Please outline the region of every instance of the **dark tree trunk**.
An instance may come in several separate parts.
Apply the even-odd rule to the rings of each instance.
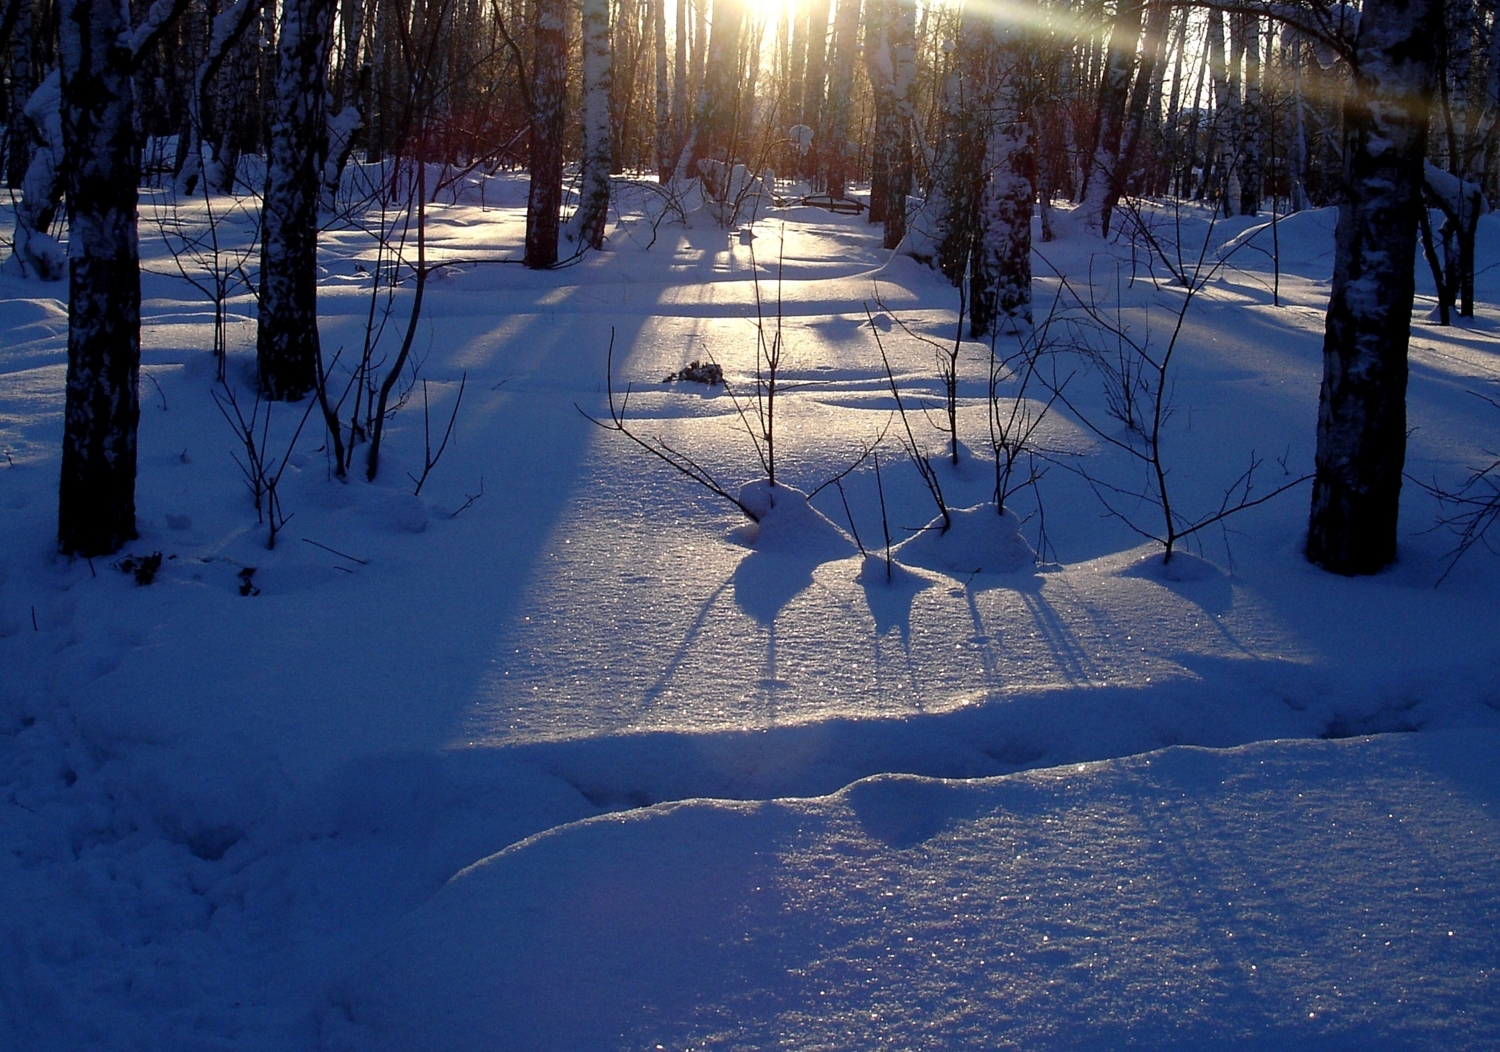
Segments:
[[[525,238],[525,265],[535,269],[551,268],[558,262],[559,218],[562,193],[563,147],[567,65],[566,36],[566,5],[564,0],[539,0],[535,5],[534,38],[535,42],[530,145],[530,183]]]
[[[1345,199],[1339,207],[1332,291],[1327,315],[1314,487],[1307,545],[1307,558],[1326,569],[1345,574],[1374,573],[1393,561],[1406,439],[1405,393],[1416,234],[1422,202],[1423,167],[1436,65],[1435,43],[1442,30],[1442,0],[1369,0],[1363,9],[1356,50],[1356,76],[1345,105]]]
[[[860,9],[860,0],[838,0],[831,42],[830,71],[820,146],[815,140],[819,158],[826,171],[826,184],[829,194],[836,199],[845,197],[851,151],[849,132]]]
[[[736,160],[739,119],[740,80],[738,59],[746,13],[743,0],[714,0],[712,25],[695,126],[693,161],[708,159],[722,161],[729,165]]]
[[[319,355],[316,302],[318,209],[324,150],[326,63],[332,27],[333,0],[285,0],[278,43],[277,73],[262,220],[261,280],[257,342],[258,371],[263,396],[275,400],[298,400],[312,390],[316,383]]]
[[[31,161],[33,146],[24,115],[26,105],[37,84],[31,64],[33,7],[31,0],[11,0],[15,10],[6,10],[12,19],[10,48],[11,56],[9,84],[10,96],[9,118],[7,124],[6,184],[10,188],[20,188]]]
[[[815,130],[820,126],[823,118],[830,9],[830,0],[811,0],[808,16],[808,27],[805,70],[800,101],[800,123]],[[793,69],[791,76],[795,83],[797,73]]]
[[[68,363],[59,503],[59,549],[84,556],[108,554],[136,536],[134,493],[137,455],[140,284],[136,222],[140,158],[133,114],[132,55],[122,40],[130,31],[115,0],[60,0],[62,127],[65,146],[65,196],[70,230]]]
[[[1099,84],[1095,130],[1092,140],[1092,160],[1085,172],[1084,199],[1081,206],[1087,226],[1091,229],[1107,235],[1113,203],[1110,199],[1111,190],[1116,184],[1128,95],[1137,46],[1141,36],[1143,0],[1121,0],[1110,38],[1105,66]]]

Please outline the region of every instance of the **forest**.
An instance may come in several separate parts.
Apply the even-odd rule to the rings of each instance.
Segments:
[[[1500,1042],[1500,531],[1500,8],[1485,0],[0,0],[0,639],[0,1047],[9,1049],[1490,1048]]]

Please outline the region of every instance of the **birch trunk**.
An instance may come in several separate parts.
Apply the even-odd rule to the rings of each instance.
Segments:
[[[536,0],[533,7],[535,52],[532,85],[532,103],[529,164],[530,180],[525,236],[524,262],[527,267],[541,269],[555,266],[558,260],[559,217],[562,195],[563,143],[567,69],[565,0]]]
[[[1260,212],[1263,180],[1261,139],[1263,132],[1263,109],[1261,93],[1261,48],[1262,32],[1259,18],[1253,15],[1244,15],[1245,52],[1244,97],[1241,133],[1241,190],[1239,208],[1241,216],[1255,216]]]
[[[845,197],[851,151],[849,141],[850,120],[861,0],[838,0],[831,45],[832,59],[819,157],[826,172],[827,191],[835,200]]]
[[[1316,468],[1307,544],[1307,558],[1329,570],[1346,574],[1374,573],[1394,560],[1406,437],[1407,354],[1414,281],[1413,268],[1430,110],[1436,82],[1436,43],[1442,30],[1442,0],[1366,0],[1358,32],[1353,83],[1345,104],[1345,199],[1339,207],[1332,289],[1325,330],[1324,369],[1318,418]]]
[[[1087,227],[1095,233],[1107,234],[1114,201],[1117,197],[1122,140],[1131,72],[1141,34],[1143,6],[1142,0],[1121,0],[1112,31],[1100,83],[1092,160],[1085,174],[1084,198],[1081,207]]]
[[[1223,16],[1219,11],[1211,9],[1207,12],[1208,18],[1206,48],[1213,87],[1214,109],[1204,153],[1204,179],[1200,188],[1202,199],[1216,202],[1224,197],[1223,189],[1226,181],[1225,160],[1231,155],[1224,145],[1228,138],[1229,97]]]
[[[583,90],[581,191],[576,223],[580,245],[596,249],[602,249],[610,195],[611,144],[610,137],[610,102],[612,71],[612,58],[610,42],[609,0],[584,0],[581,20],[583,53],[582,66]]]
[[[883,244],[886,249],[896,249],[906,237],[908,200],[912,190],[913,170],[913,131],[915,112],[912,96],[916,73],[915,22],[915,0],[893,0],[895,5],[890,50],[893,63],[892,105],[883,135],[888,152],[889,176],[889,198],[885,220]]]
[[[6,182],[9,188],[20,188],[32,161],[33,143],[26,123],[25,112],[29,99],[38,85],[31,69],[33,3],[29,0],[13,0],[16,6],[11,31],[9,92],[10,110],[7,129]]]
[[[724,162],[727,171],[734,161],[740,92],[738,73],[740,45],[745,19],[744,0],[714,0],[713,21],[695,125],[693,162],[708,159]]]
[[[991,22],[984,42],[985,122],[984,174],[977,209],[978,225],[970,284],[970,336],[980,337],[1029,327],[1032,322],[1031,257],[1031,225],[1034,191],[1034,150],[1031,126],[1023,103],[1022,86],[1028,79],[1025,38],[1019,26]]]
[[[132,56],[127,44],[130,28],[115,0],[59,0],[61,131],[65,148],[64,180],[70,233],[68,361],[59,501],[59,550],[86,556],[109,554],[136,536],[134,493],[137,461],[140,280],[136,221],[140,148],[133,115]]]
[[[825,93],[825,73],[828,43],[830,0],[811,0],[809,11],[806,51],[805,74],[801,89],[800,108],[800,122],[810,128],[817,128],[822,124]]]
[[[666,0],[651,0],[651,13],[653,25],[653,47],[655,82],[655,133],[654,137],[655,159],[659,183],[666,184],[670,178],[672,169],[671,146],[672,141],[670,84],[668,77],[668,64],[665,11]]]
[[[1244,53],[1244,20],[1242,14],[1229,14],[1229,50],[1223,120],[1220,129],[1220,139],[1224,162],[1225,180],[1223,210],[1226,217],[1236,216],[1240,209],[1242,194],[1243,137],[1242,72]]]
[[[271,400],[299,400],[315,387],[319,357],[316,299],[318,207],[322,185],[325,117],[326,64],[332,28],[334,0],[283,0],[262,220],[261,279],[257,333],[257,362],[262,395]]]

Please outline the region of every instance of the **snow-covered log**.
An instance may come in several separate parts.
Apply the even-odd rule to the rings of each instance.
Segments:
[[[1436,86],[1437,42],[1442,32],[1442,0],[1368,0],[1361,17],[1354,81],[1345,105],[1345,200],[1339,207],[1332,288],[1327,315],[1317,437],[1316,469],[1307,543],[1307,558],[1327,569],[1345,574],[1374,573],[1395,557],[1397,520],[1406,442],[1407,353],[1414,288],[1414,259],[1431,101]]]

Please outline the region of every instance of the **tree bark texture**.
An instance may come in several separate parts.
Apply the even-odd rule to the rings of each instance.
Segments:
[[[284,0],[278,44],[277,72],[268,150],[267,180],[262,209],[261,279],[257,336],[257,362],[262,395],[271,400],[298,400],[314,388],[317,378],[319,347],[316,304],[318,219],[325,141],[326,68],[335,0]]]
[[[746,14],[743,0],[714,0],[712,25],[694,129],[694,164],[705,159],[725,162],[726,169],[735,162],[738,144],[735,140],[739,124],[740,85],[738,77],[740,46]]]
[[[1405,399],[1414,259],[1431,101],[1435,84],[1437,39],[1442,30],[1442,0],[1368,0],[1363,10],[1357,42],[1354,80],[1345,104],[1345,193],[1337,223],[1333,282],[1326,323],[1314,483],[1307,546],[1307,558],[1326,569],[1343,574],[1374,573],[1394,560],[1406,435]]]
[[[610,196],[611,143],[610,138],[610,100],[612,73],[609,12],[609,0],[584,0],[582,15],[583,137],[580,199],[577,226],[580,246],[586,245],[596,250],[602,248]]]
[[[819,160],[826,173],[826,188],[835,200],[845,196],[851,152],[849,134],[857,41],[860,13],[860,0],[838,0],[831,43],[831,66],[819,144],[814,140]]]
[[[564,0],[537,0],[533,7],[535,52],[533,76],[529,166],[530,180],[526,226],[524,263],[529,268],[540,269],[554,266],[558,260],[559,221],[562,193],[563,149],[567,70],[566,27],[567,6]]]
[[[137,187],[139,183],[139,144],[133,117],[132,56],[126,41],[129,29],[115,0],[60,0],[61,123],[65,152],[65,196],[70,230],[68,359],[60,488],[58,543],[62,552],[88,556],[109,554],[137,535],[134,494],[137,454],[140,289],[137,232]]]
[[[1081,206],[1087,226],[1096,233],[1108,234],[1112,207],[1111,190],[1116,184],[1131,75],[1141,34],[1143,5],[1142,0],[1121,0],[1111,33],[1105,64],[1100,78],[1092,160],[1085,174],[1084,198]]]
[[[1032,322],[1031,222],[1034,192],[1034,150],[1031,126],[1022,97],[1022,85],[1027,79],[1025,39],[1019,26],[991,23],[984,54],[987,116],[983,170],[989,176],[982,182],[977,211],[978,223],[970,281],[970,336],[977,337],[995,334],[1005,329],[1029,328]]]

